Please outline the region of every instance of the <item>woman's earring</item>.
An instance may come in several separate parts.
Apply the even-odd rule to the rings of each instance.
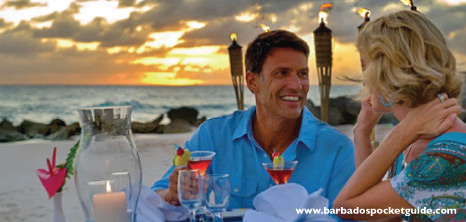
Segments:
[[[392,107],[393,103],[391,102],[386,101],[383,95],[381,95],[380,100],[380,101],[382,105],[383,106],[387,108],[388,108]]]

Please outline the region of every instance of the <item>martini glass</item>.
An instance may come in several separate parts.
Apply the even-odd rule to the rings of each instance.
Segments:
[[[299,161],[285,161],[283,167],[279,167],[275,168],[274,169],[273,162],[267,163],[263,163],[264,167],[275,182],[277,184],[286,184],[288,181],[296,166],[298,162]]]
[[[205,175],[207,169],[211,163],[212,159],[215,155],[215,152],[209,151],[192,151],[190,154],[190,161],[187,166],[191,169],[195,169],[199,170],[201,176]],[[200,222],[206,221],[207,217],[209,213],[206,208],[205,202],[204,200],[202,204],[197,210],[197,214],[201,215],[199,219]],[[202,192],[206,191],[203,188]]]
[[[190,161],[188,165],[189,169],[197,169],[199,170],[201,175],[205,175],[206,171],[209,166],[211,162],[213,157],[215,156],[215,152],[209,151],[192,151],[190,155]]]

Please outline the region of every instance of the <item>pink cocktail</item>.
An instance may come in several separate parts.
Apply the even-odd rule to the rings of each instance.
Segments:
[[[285,161],[283,166],[274,168],[273,163],[274,162],[267,163],[263,163],[264,167],[275,182],[277,184],[286,184],[288,181],[296,166],[298,162],[299,161]]]
[[[211,162],[213,157],[215,156],[215,152],[209,151],[193,151],[192,153],[191,151],[190,161],[187,166],[191,169],[197,169],[199,170],[201,175],[205,175],[206,171],[209,166]]]

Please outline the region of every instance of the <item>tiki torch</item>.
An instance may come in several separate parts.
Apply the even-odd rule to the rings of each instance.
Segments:
[[[237,102],[238,110],[244,110],[243,88],[244,90],[243,70],[242,47],[237,42],[237,37],[235,33],[231,34],[232,43],[229,47],[228,49],[229,53],[231,73],[232,78],[233,86],[235,93]]]
[[[262,30],[265,32],[269,32],[271,30],[270,27],[264,24],[262,24],[260,25]]]
[[[405,5],[410,6],[412,11],[417,11],[417,8],[414,4],[414,0],[399,0]]]
[[[332,48],[333,50],[332,41],[332,32],[326,25],[328,12],[331,8],[333,4],[330,3],[321,5],[319,15],[319,21],[320,25],[314,32],[315,53],[317,70],[318,75],[319,85],[321,100],[321,120],[328,123],[328,118],[329,98],[331,83],[332,57]]]
[[[365,8],[361,8],[362,9],[358,9],[356,12],[360,17],[364,19],[362,23],[357,27],[358,29],[358,31],[362,29],[366,23],[368,23],[370,20],[371,11]]]

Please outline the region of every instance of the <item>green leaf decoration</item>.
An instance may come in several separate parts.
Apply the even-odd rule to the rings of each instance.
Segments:
[[[79,148],[80,141],[78,140],[76,144],[72,147],[71,147],[66,159],[66,162],[58,165],[55,167],[64,169],[65,167],[66,171],[66,178],[70,179],[72,174],[73,176],[74,174],[73,162],[76,156],[77,152]],[[58,191],[59,192],[61,192],[66,183],[66,179],[63,184]]]

